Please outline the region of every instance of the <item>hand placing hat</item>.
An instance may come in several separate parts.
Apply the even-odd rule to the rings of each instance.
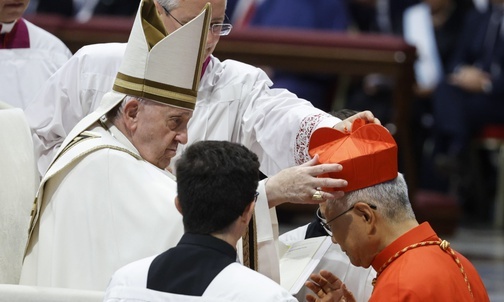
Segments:
[[[371,111],[365,110],[367,111],[362,111],[355,114],[345,119],[333,126],[334,129],[344,132],[349,131],[352,129],[352,125],[355,120],[359,119],[363,119],[368,123],[372,123],[376,124],[381,125],[381,123],[379,119],[375,117]]]
[[[398,170],[397,149],[397,145],[394,139],[388,130],[384,127],[378,124],[368,123],[363,119],[354,119],[351,130],[343,131],[339,131],[333,128],[321,128],[316,130],[311,136],[309,148],[309,152],[312,157],[318,154],[320,163],[338,163],[343,166],[343,170],[339,172],[328,173],[325,177],[329,177],[337,179],[345,179],[348,183],[347,187],[339,189],[348,192],[367,187],[393,179],[397,176]],[[330,190],[328,187],[323,190]]]

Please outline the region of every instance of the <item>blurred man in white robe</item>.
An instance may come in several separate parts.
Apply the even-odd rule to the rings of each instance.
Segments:
[[[26,0],[11,1],[7,0],[0,0],[0,99],[14,107],[25,109],[32,99],[48,78],[70,58],[72,54],[63,42],[50,33],[22,18],[23,14],[27,8],[30,1]]]

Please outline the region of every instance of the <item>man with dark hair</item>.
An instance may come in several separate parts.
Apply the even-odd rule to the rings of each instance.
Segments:
[[[188,147],[177,163],[177,185],[178,195],[175,199],[176,208],[183,214],[184,234],[177,246],[159,255],[143,259],[126,265],[115,273],[107,290],[105,301],[126,301],[143,297],[157,297],[164,300],[184,301],[185,296],[199,296],[223,301],[298,301],[282,287],[270,279],[238,263],[236,247],[238,241],[244,233],[254,213],[259,175],[259,161],[256,155],[243,146],[225,141],[201,141]],[[138,289],[145,286],[145,290]]]

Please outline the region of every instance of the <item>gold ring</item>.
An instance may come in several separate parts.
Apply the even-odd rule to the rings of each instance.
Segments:
[[[316,190],[314,194],[312,196],[312,200],[314,200],[318,201],[323,200],[322,193],[320,190]]]

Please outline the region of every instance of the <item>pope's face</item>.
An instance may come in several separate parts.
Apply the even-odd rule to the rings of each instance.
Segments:
[[[0,22],[5,23],[10,23],[19,18],[20,18],[26,9],[29,3],[29,0],[0,0]]]
[[[138,114],[131,132],[131,142],[138,150],[141,156],[146,160],[161,169],[167,168],[171,160],[176,154],[178,143],[183,144],[187,143],[187,125],[192,114],[192,110],[178,108],[161,104],[154,102],[147,101],[138,105]]]
[[[179,28],[183,24],[187,23],[193,19],[199,14],[200,14],[206,3],[210,2],[212,9],[212,15],[211,24],[225,23],[225,16],[226,0],[180,0],[180,3],[178,7],[170,11],[171,16],[166,13],[160,5],[156,2],[160,16],[168,32],[172,32]],[[219,40],[220,36],[209,31],[205,49],[204,59],[208,58],[213,52]]]

